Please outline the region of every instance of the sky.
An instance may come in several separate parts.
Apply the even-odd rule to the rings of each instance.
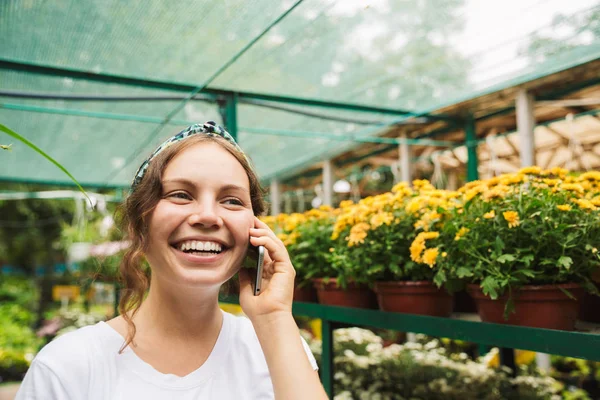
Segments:
[[[466,0],[465,11],[466,23],[463,33],[455,38],[456,47],[465,55],[482,55],[473,59],[477,59],[471,78],[473,82],[480,85],[524,66],[525,60],[517,58],[517,54],[525,36],[537,30],[560,36],[568,36],[570,32],[550,32],[548,27],[555,15],[561,13],[569,15],[578,12],[582,12],[600,4],[599,0]]]

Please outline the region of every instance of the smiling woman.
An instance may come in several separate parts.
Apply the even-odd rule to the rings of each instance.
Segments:
[[[55,399],[174,398],[262,399],[267,398],[327,398],[316,374],[316,362],[305,342],[301,339],[291,313],[291,308],[295,273],[284,245],[267,226],[255,217],[264,212],[263,191],[249,160],[226,131],[212,123],[189,127],[162,144],[140,168],[134,180],[131,193],[122,210],[122,224],[132,244],[124,257],[121,268],[124,289],[119,308],[121,315],[114,319],[64,335],[44,348],[35,358],[16,399],[43,398]],[[248,272],[240,269],[249,245],[266,247],[263,283],[265,288],[259,296],[253,296]],[[220,310],[218,304],[219,288],[240,271],[240,304],[248,318],[235,317]],[[143,269],[143,260],[148,261],[149,271]]]

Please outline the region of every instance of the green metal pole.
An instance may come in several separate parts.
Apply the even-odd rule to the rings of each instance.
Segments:
[[[224,107],[224,124],[226,128],[233,138],[237,141],[238,136],[237,111],[237,107],[238,97],[237,93],[233,93],[233,94],[226,96],[226,101]]]
[[[321,369],[321,377],[322,383],[327,394],[330,399],[333,399],[333,329],[332,322],[323,318],[322,321],[322,346]]]
[[[472,115],[469,115],[466,120],[465,125],[465,131],[467,151],[467,181],[473,181],[479,179],[478,170],[477,147],[478,144],[476,136],[475,121]]]

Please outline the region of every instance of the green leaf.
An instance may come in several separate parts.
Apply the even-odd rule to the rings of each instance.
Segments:
[[[510,254],[504,254],[499,257],[498,257],[497,261],[503,264],[507,262],[510,262],[515,261],[516,257],[514,255]]]
[[[494,300],[498,298],[498,291],[499,287],[498,283],[493,277],[489,276],[482,281],[481,286],[482,289],[484,294],[488,295],[490,298]]]
[[[7,127],[0,123],[0,130],[6,133],[10,136],[22,142],[37,152],[48,160],[60,169],[74,182],[81,192],[85,195],[89,202],[93,205],[91,200],[83,188],[73,176],[59,163],[34,144],[24,137],[13,131]]]
[[[533,270],[525,269],[520,269],[516,271],[515,272],[515,273],[519,273],[526,276],[531,278],[535,278],[535,273]]]
[[[531,254],[530,254],[522,257],[521,260],[525,265],[530,266],[531,262],[534,260],[535,256]]]
[[[433,282],[440,288],[447,279],[445,272],[441,270],[439,270],[437,274],[434,275]]]
[[[471,270],[465,267],[459,267],[456,272],[458,277],[461,278],[474,276]]]
[[[572,258],[567,256],[561,256],[557,262],[559,266],[564,266],[568,271],[573,262]]]
[[[504,248],[505,248],[505,245],[500,236],[496,236],[495,243],[495,249],[497,254],[501,254],[502,253]]]

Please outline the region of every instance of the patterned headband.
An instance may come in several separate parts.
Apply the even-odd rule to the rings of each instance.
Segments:
[[[151,161],[161,152],[172,145],[189,137],[198,134],[202,134],[215,137],[220,137],[226,140],[230,143],[241,153],[242,153],[250,165],[252,165],[248,158],[238,145],[232,136],[223,128],[212,121],[209,121],[203,124],[196,124],[189,127],[163,142],[152,154],[149,158],[144,161],[137,172],[132,183],[131,190],[132,192],[139,183],[140,183],[149,166]]]

